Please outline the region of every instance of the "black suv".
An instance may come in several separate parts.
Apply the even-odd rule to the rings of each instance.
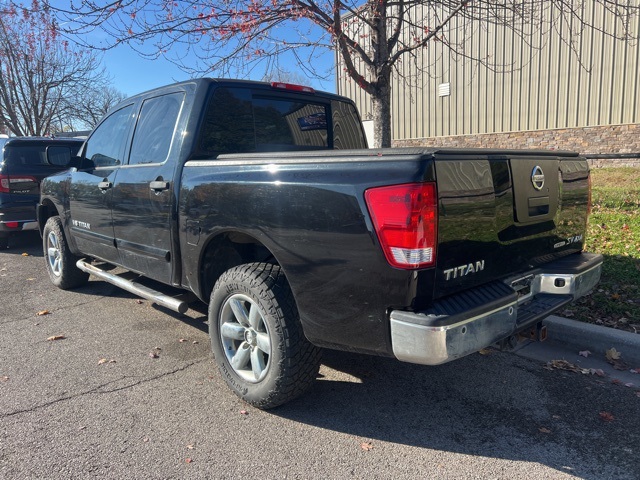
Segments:
[[[40,183],[43,178],[68,168],[71,157],[76,155],[83,143],[81,139],[65,138],[16,137],[18,138],[0,139],[0,146],[2,154],[0,158],[0,249],[8,249],[10,236],[17,232],[32,229],[37,229],[36,208],[40,194]]]

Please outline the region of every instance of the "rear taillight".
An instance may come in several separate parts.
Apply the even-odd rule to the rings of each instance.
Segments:
[[[405,269],[416,269],[434,266],[436,258],[437,230],[437,200],[436,187],[434,183],[416,183],[372,188],[365,192],[365,199],[379,240],[387,260],[392,266]]]
[[[22,183],[37,183],[37,179],[35,177],[27,176],[14,176],[0,175],[0,193],[11,193],[11,186],[14,185]]]
[[[4,175],[0,175],[0,193],[9,193],[9,185],[10,187],[9,177]]]

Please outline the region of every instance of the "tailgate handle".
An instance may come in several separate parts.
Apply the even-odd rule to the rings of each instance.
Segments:
[[[98,184],[99,189],[100,189],[103,191],[105,191],[111,188],[112,188],[113,184],[110,182],[106,180],[104,180]]]
[[[544,215],[548,215],[550,208],[550,199],[547,195],[543,197],[534,197],[528,199],[528,213],[529,217],[534,217]]]
[[[166,190],[169,188],[169,182],[164,181],[160,180],[158,180],[150,182],[150,189],[156,192],[158,192]]]

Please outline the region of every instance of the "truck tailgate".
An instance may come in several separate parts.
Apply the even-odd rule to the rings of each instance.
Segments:
[[[582,250],[589,204],[589,173],[587,161],[575,154],[560,152],[521,152],[501,151],[490,154],[441,151],[435,155],[439,205],[438,230],[438,247],[434,298],[440,298],[476,286],[515,275],[556,259]]]

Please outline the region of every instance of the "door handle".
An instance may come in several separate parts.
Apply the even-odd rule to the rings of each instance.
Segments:
[[[169,188],[169,182],[161,181],[158,180],[150,182],[150,189],[154,191],[154,192],[158,192],[166,190]]]
[[[105,191],[109,189],[113,186],[112,182],[106,181],[107,180],[100,182],[98,185],[99,189],[100,189],[103,191]]]

